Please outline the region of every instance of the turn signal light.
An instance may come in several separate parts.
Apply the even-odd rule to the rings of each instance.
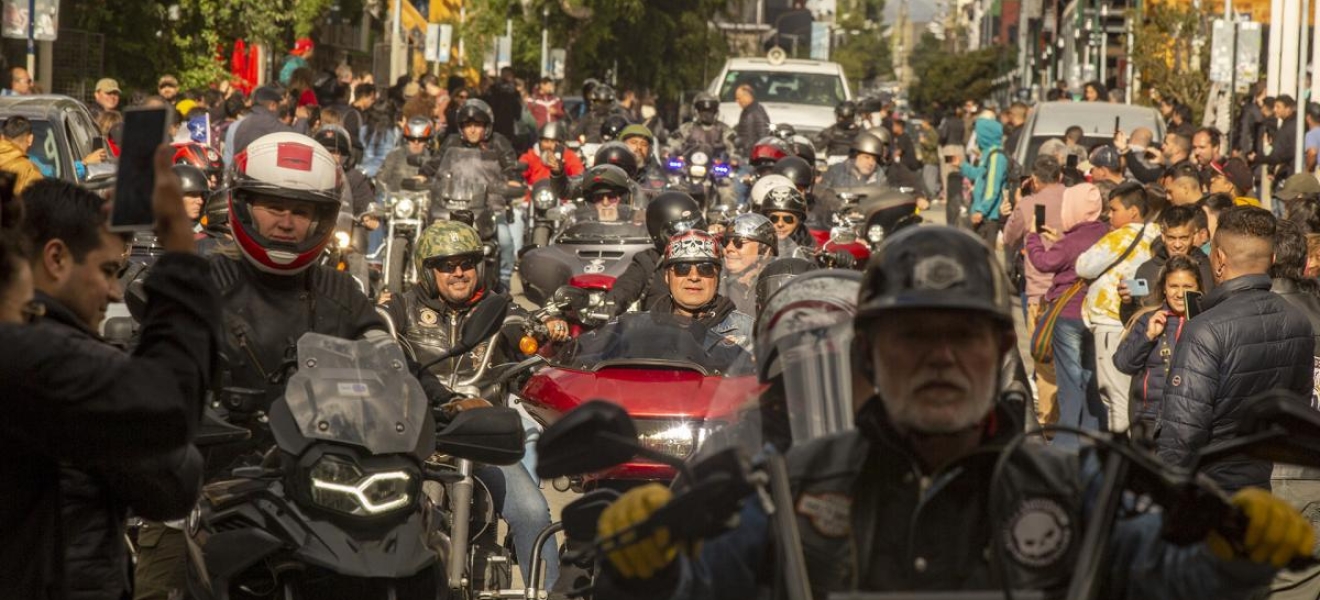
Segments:
[[[539,344],[535,338],[526,334],[519,340],[519,350],[525,355],[530,356],[536,353],[539,349]]]

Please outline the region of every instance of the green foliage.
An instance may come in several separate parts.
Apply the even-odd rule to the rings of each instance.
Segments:
[[[832,60],[842,65],[854,89],[859,89],[867,83],[877,79],[891,78],[894,74],[892,66],[892,53],[889,37],[883,33],[882,23],[885,0],[856,0],[847,9],[841,1],[837,28],[844,33],[842,40],[832,51]]]
[[[124,89],[154,89],[157,76],[177,65],[178,54],[170,43],[165,30],[168,28],[164,3],[156,0],[125,2],[118,0],[64,0],[62,13],[71,28],[104,34],[103,74],[116,78]]]
[[[1153,93],[1163,97],[1171,97],[1191,107],[1194,113],[1194,122],[1199,122],[1210,92],[1209,73],[1209,37],[1203,16],[1190,6],[1166,3],[1147,3],[1144,18],[1134,31],[1134,46],[1142,51],[1134,53],[1134,66],[1140,72],[1143,85],[1151,89]],[[1200,35],[1207,43],[1198,53],[1192,42]]]
[[[176,0],[179,7],[179,20],[171,30],[170,40],[179,53],[178,75],[184,88],[206,86],[227,76],[227,55],[216,61],[217,48],[227,48],[240,37],[249,43],[264,42],[277,57],[289,48],[294,38],[310,35],[318,21],[328,10],[333,0]]]
[[[912,52],[910,63],[918,80],[911,89],[909,99],[917,111],[926,111],[936,104],[946,107],[958,104],[967,99],[985,99],[997,88],[994,81],[1012,68],[1013,48],[991,48],[959,54],[946,51],[942,42],[927,31]]]

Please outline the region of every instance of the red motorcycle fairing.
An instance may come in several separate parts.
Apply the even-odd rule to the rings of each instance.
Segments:
[[[602,274],[578,274],[573,276],[569,280],[568,285],[582,289],[607,291],[611,290],[616,280],[615,276]]]
[[[869,260],[870,254],[870,248],[865,244],[859,241],[855,241],[847,244],[841,244],[829,243],[830,233],[829,229],[813,229],[808,230],[816,241],[818,246],[828,251],[841,250],[849,252],[857,261],[859,265],[863,265]]]

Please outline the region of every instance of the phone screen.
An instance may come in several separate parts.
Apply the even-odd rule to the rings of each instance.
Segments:
[[[1074,169],[1078,167],[1079,161],[1079,157],[1075,154],[1069,154],[1066,159],[1066,167]]]
[[[124,134],[119,159],[110,229],[117,231],[149,229],[154,221],[152,206],[152,194],[154,186],[154,172],[153,157],[156,150],[165,140],[169,115],[165,108],[144,108],[124,110]]]
[[[1202,295],[1200,292],[1188,291],[1185,294],[1185,302],[1186,306],[1185,313],[1188,319],[1195,318],[1201,311],[1201,301]]]
[[[1121,118],[1116,116],[1115,119],[1115,129],[1114,127],[1115,133],[1116,133],[1120,131],[1120,120]]]
[[[1036,205],[1034,209],[1035,226],[1037,231],[1041,231],[1045,225],[1046,217],[1046,207],[1043,205]]]

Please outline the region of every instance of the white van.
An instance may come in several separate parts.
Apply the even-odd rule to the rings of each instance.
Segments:
[[[835,123],[834,110],[837,104],[853,98],[843,68],[837,63],[812,60],[790,59],[773,60],[763,57],[729,58],[718,76],[706,90],[720,100],[720,119],[731,126],[736,126],[742,110],[735,101],[735,89],[744,82],[751,85],[759,102],[765,107],[772,124],[789,123],[800,133],[810,137]]]

